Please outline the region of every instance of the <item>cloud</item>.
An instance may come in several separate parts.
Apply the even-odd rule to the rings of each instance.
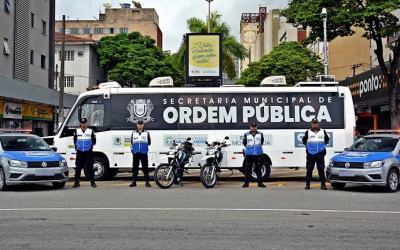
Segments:
[[[163,33],[163,48],[166,50],[176,51],[181,43],[183,35],[188,31],[186,25],[186,20],[191,17],[206,18],[208,10],[208,3],[204,0],[141,0],[143,8],[155,8],[160,18],[160,27]],[[223,19],[231,28],[232,34],[239,38],[240,22],[241,14],[245,12],[257,12],[260,5],[267,6],[268,9],[282,8],[287,5],[288,0],[270,0],[266,1],[250,0],[214,0],[211,5],[212,11],[217,11],[223,15]],[[84,19],[93,19],[98,17],[99,11],[103,9],[102,5],[106,2],[111,3],[113,7],[118,6],[122,2],[132,2],[128,0],[56,0],[56,17],[59,21],[64,13],[69,20]]]

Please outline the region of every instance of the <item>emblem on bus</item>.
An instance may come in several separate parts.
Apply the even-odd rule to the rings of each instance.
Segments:
[[[129,122],[136,123],[140,120],[143,120],[144,124],[145,123],[155,120],[151,117],[151,113],[154,107],[154,106],[150,99],[134,99],[136,100],[131,100],[127,107],[128,110],[131,116],[127,118],[128,123]]]

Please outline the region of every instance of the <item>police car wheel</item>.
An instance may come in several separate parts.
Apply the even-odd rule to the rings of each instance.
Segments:
[[[339,190],[344,189],[344,188],[346,184],[347,183],[343,183],[335,182],[336,183],[331,183],[331,185],[334,189],[338,189]]]
[[[53,182],[52,184],[55,189],[61,189],[65,187],[66,183],[67,182]]]
[[[6,191],[8,187],[6,183],[5,173],[3,169],[3,168],[0,167],[0,191]]]
[[[397,170],[395,169],[390,169],[388,173],[387,178],[386,190],[389,192],[395,192],[398,190],[399,186],[399,174]]]
[[[109,178],[110,168],[109,170],[108,162],[103,157],[95,156],[94,159],[94,165],[93,163],[94,171],[94,177],[96,181],[100,181],[105,180]]]

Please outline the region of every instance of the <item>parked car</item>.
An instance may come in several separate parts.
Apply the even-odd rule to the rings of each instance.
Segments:
[[[56,188],[60,189],[64,187],[68,177],[68,167],[64,158],[59,154],[55,152],[39,137],[35,135],[17,134],[0,134],[0,191],[6,190],[8,186],[12,185],[34,183],[51,183]]]
[[[327,177],[334,189],[343,189],[347,183],[352,183],[363,184],[373,186],[384,186],[390,192],[396,192],[399,188],[400,156],[400,135],[396,134],[376,134],[365,136],[357,140],[352,146],[348,148],[342,153],[335,156],[331,159],[326,171]]]

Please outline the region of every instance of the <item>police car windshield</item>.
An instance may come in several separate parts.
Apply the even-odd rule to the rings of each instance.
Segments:
[[[39,137],[27,136],[3,136],[5,137],[0,137],[0,141],[2,149],[5,151],[49,151],[51,150],[49,146],[40,138]]]
[[[398,142],[398,139],[394,138],[386,137],[364,137],[355,142],[348,150],[349,151],[366,152],[389,152],[393,151],[396,146]]]

